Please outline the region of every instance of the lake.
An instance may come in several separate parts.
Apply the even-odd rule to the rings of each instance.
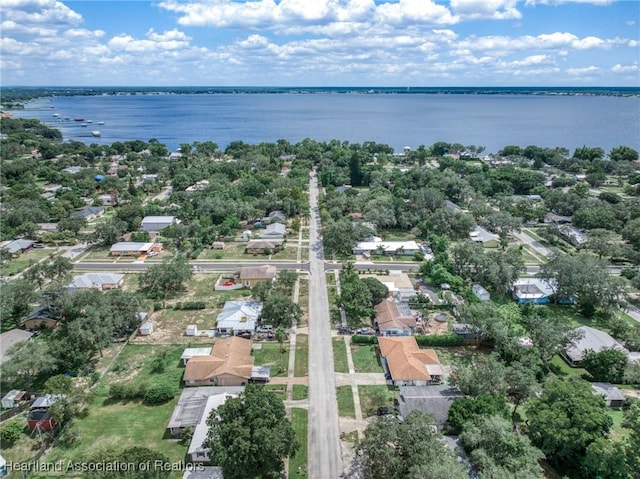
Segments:
[[[38,99],[28,103],[25,110],[11,112],[16,116],[38,119],[61,130],[66,140],[103,144],[139,139],[145,141],[154,138],[174,151],[180,144],[198,141],[214,141],[223,149],[232,141],[240,140],[251,144],[285,139],[293,143],[309,138],[320,141],[335,139],[357,143],[372,141],[388,144],[398,151],[407,146],[412,148],[441,141],[485,146],[487,153],[495,152],[507,145],[563,146],[572,150],[581,146],[601,147],[607,152],[614,147],[624,144],[640,151],[640,98],[636,96],[481,94],[352,94],[327,92],[312,93],[244,93],[66,96]],[[92,122],[85,126],[74,120],[78,116]],[[91,130],[100,130],[101,137],[92,137]]]

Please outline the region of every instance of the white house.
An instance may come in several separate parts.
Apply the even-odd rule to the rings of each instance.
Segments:
[[[186,348],[183,353],[181,357],[184,365],[186,366],[188,361],[195,356],[210,356],[212,349],[212,347],[202,347],[200,348]]]
[[[145,216],[141,222],[140,231],[154,232],[162,230],[172,225],[181,223],[177,217],[173,216]]]
[[[68,291],[73,292],[85,289],[97,289],[102,290],[117,289],[123,286],[124,280],[124,275],[122,274],[106,272],[90,272],[80,275],[74,276],[71,282],[65,287]]]
[[[219,334],[224,334],[237,335],[244,332],[255,333],[256,325],[262,311],[263,303],[256,301],[226,301],[222,312],[218,315],[216,329]]]
[[[498,235],[490,232],[482,227],[478,226],[469,233],[470,239],[475,242],[482,244],[483,247],[488,248],[496,248],[500,246],[500,239]]]
[[[267,225],[265,229],[260,232],[260,237],[267,239],[283,239],[285,235],[286,229],[285,225],[281,223],[272,223]]]
[[[368,254],[401,255],[410,256],[418,252],[423,251],[422,247],[418,245],[415,241],[384,241],[374,236],[373,241],[365,241],[357,243],[353,250],[353,254],[357,255]]]
[[[207,421],[212,411],[222,405],[230,398],[238,396],[235,394],[224,393],[210,396],[207,400],[203,413],[199,422],[195,427],[187,453],[193,463],[207,463],[211,460],[208,455],[208,449],[205,444],[209,432],[209,428]]]

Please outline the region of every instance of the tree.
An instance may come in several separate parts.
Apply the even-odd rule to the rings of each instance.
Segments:
[[[622,237],[636,248],[640,250],[640,217],[628,221],[627,223],[622,231]]]
[[[506,367],[497,358],[495,354],[488,356],[476,356],[471,364],[456,366],[452,375],[453,382],[463,393],[475,397],[485,394],[489,394],[498,397],[505,396],[507,391],[506,372]]]
[[[639,156],[637,151],[632,148],[627,146],[622,145],[612,149],[609,154],[609,159],[612,161],[623,161],[632,162],[637,160]]]
[[[537,448],[532,445],[528,437],[519,433],[512,428],[509,421],[500,416],[480,416],[476,421],[468,423],[460,435],[460,439],[465,449],[470,452],[472,461],[479,470],[481,479],[508,478],[524,477],[533,479],[545,477],[539,462],[545,455]]]
[[[261,317],[262,321],[272,325],[276,328],[280,326],[287,328],[291,327],[293,323],[299,321],[302,316],[302,311],[299,305],[293,302],[290,297],[278,291],[269,294],[264,302]]]
[[[603,479],[630,479],[629,471],[624,460],[626,452],[624,443],[608,439],[600,438],[588,446],[582,464],[581,471],[584,477]]]
[[[269,281],[259,281],[252,286],[251,291],[251,295],[260,301],[264,302],[271,292],[273,288],[273,283]]]
[[[80,230],[86,226],[86,220],[81,217],[69,217],[61,219],[58,223],[57,231],[69,231],[76,235],[80,232]]]
[[[516,426],[517,412],[518,408],[523,402],[532,397],[539,391],[540,387],[536,377],[534,368],[531,365],[520,362],[513,362],[508,367],[506,373],[506,380],[508,387],[508,395],[512,400],[514,404],[512,412],[512,422],[514,427]]]
[[[46,393],[60,395],[57,401],[51,406],[50,411],[52,416],[57,423],[63,424],[76,417],[82,412],[86,395],[84,388],[78,385],[74,379],[65,375],[56,375],[51,377],[45,382],[44,389]]]
[[[367,277],[360,280],[366,287],[370,293],[371,303],[374,306],[389,297],[389,290],[387,286],[386,286],[376,278]]]
[[[50,351],[48,344],[45,341],[36,339],[16,344],[10,347],[6,352],[8,359],[1,365],[0,370],[2,372],[3,380],[15,385],[21,385],[28,390],[37,376],[56,370],[56,362]]]
[[[277,274],[277,278],[276,282],[278,287],[282,289],[283,292],[290,294],[297,280],[298,274],[293,270],[280,270]]]
[[[559,347],[567,344],[572,341],[580,338],[580,333],[570,333],[570,327],[563,323],[556,318],[540,310],[529,308],[525,308],[525,326],[532,341],[546,370],[550,370],[550,361],[557,352]]]
[[[422,413],[414,411],[401,421],[392,415],[381,417],[367,427],[358,448],[364,459],[365,476],[374,479],[460,479],[468,476],[466,468],[456,460],[435,432],[432,418]]]
[[[604,397],[594,394],[589,383],[576,377],[565,379],[551,377],[544,385],[541,396],[530,400],[527,408],[528,434],[533,444],[543,451],[550,463],[562,471],[576,471],[580,470],[588,446],[600,438],[605,438],[614,422],[607,412]]]
[[[30,305],[36,298],[36,284],[26,278],[20,278],[13,281],[2,283],[0,287],[0,317],[4,326],[8,320],[19,326],[25,316],[29,311]],[[7,330],[7,325],[2,327]]]
[[[625,353],[616,349],[605,349],[598,352],[591,350],[587,351],[581,365],[585,369],[591,374],[595,381],[616,383],[618,384],[623,382],[624,375],[628,360]]]
[[[209,432],[205,443],[210,452],[212,462],[221,466],[226,479],[236,479],[254,478],[259,479],[278,479],[284,467],[284,458],[294,455],[299,447],[295,439],[295,433],[286,414],[283,402],[276,396],[259,386],[250,385],[236,398],[230,398],[222,405],[212,412],[207,421]]]
[[[169,296],[184,289],[184,283],[190,279],[192,275],[192,271],[186,259],[183,255],[178,255],[171,260],[166,261],[161,264],[152,266],[145,271],[139,278],[139,283],[140,287],[149,298],[166,300]]]
[[[281,353],[282,352],[284,352],[284,342],[287,336],[285,330],[282,326],[279,326],[275,331],[275,337],[280,346]]]
[[[127,223],[116,217],[113,217],[101,222],[96,225],[94,235],[95,239],[99,244],[107,246],[116,243],[126,231],[127,227]]]
[[[507,403],[505,398],[501,396],[497,396],[487,393],[483,393],[475,397],[468,397],[458,398],[453,401],[449,410],[448,417],[449,425],[453,433],[459,433],[464,429],[467,424],[471,424],[483,417],[492,417],[499,416],[503,418],[508,418],[509,414]]]
[[[616,255],[617,250],[616,246],[619,240],[619,236],[613,232],[602,228],[596,228],[588,232],[586,247],[592,250],[600,259],[604,256],[610,258]]]

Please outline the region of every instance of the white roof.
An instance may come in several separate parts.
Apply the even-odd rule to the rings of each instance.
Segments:
[[[420,248],[416,241],[366,241],[357,243],[357,244],[355,249],[375,252],[378,248],[382,248],[386,251],[394,252],[401,248],[405,250],[419,250]]]
[[[534,278],[520,278],[513,284],[513,290],[518,297],[524,299],[538,299],[553,295],[555,292],[556,283],[554,279]]]
[[[204,450],[203,445],[207,437],[209,430],[209,426],[207,425],[207,421],[212,411],[226,402],[228,398],[237,397],[237,395],[225,393],[209,396],[199,423],[196,426],[193,432],[192,438],[188,450],[188,454],[190,455],[200,450]]]
[[[150,242],[147,243],[143,242],[119,242],[112,245],[110,251],[139,251],[141,252],[150,250],[156,243]]]
[[[203,347],[201,348],[186,348],[183,353],[180,359],[189,359],[195,356],[206,356],[211,355],[212,347]]]
[[[106,284],[117,284],[124,278],[123,274],[104,272],[92,272],[74,276],[72,281],[67,286],[67,288],[77,289],[92,288],[99,288]]]
[[[163,223],[170,224],[177,218],[174,216],[145,216],[142,220],[141,224],[152,223],[152,224],[159,223]]]
[[[478,226],[473,230],[469,234],[472,240],[478,242],[485,242],[493,240],[499,241],[499,236],[489,231],[482,227]]]
[[[256,323],[262,311],[263,303],[255,301],[227,301],[222,311],[217,318],[217,329],[248,330],[255,330]]]

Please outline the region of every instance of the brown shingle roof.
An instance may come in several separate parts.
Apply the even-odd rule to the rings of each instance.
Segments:
[[[210,355],[202,356],[193,356],[187,363],[184,374],[184,381],[201,381],[210,379],[223,374],[227,374],[241,377],[249,379],[251,376],[254,359],[251,355],[252,341],[237,337],[232,337],[216,341],[213,347]]]
[[[416,327],[416,321],[414,317],[410,316],[404,316],[400,315],[396,302],[385,300],[373,307],[376,313],[375,320],[381,332],[392,328],[411,329]]]
[[[250,279],[271,279],[275,278],[277,270],[275,266],[271,265],[264,265],[262,266],[247,266],[238,268],[239,277],[241,280]]]
[[[282,245],[282,241],[276,240],[252,240],[247,243],[246,249],[253,249],[274,248],[278,246]]]
[[[378,339],[381,355],[387,359],[387,363],[393,380],[408,381],[419,380],[423,380],[427,381],[431,379],[429,372],[430,366],[436,366],[440,364],[437,354],[433,349],[420,349],[417,344],[415,338],[411,336],[394,338],[380,337]],[[432,373],[439,368],[434,367]]]

